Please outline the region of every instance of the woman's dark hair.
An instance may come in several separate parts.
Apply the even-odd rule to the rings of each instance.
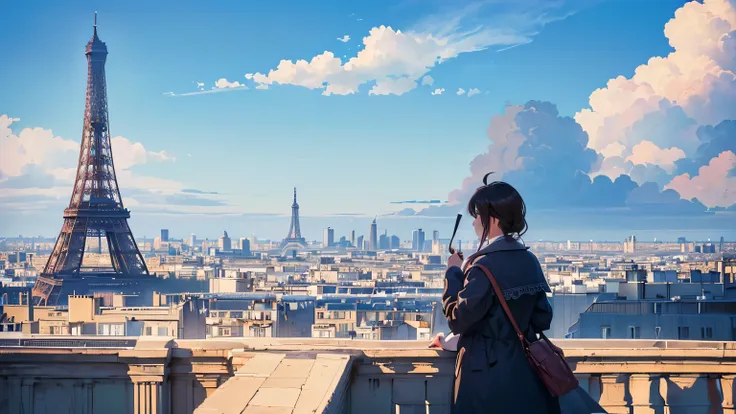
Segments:
[[[521,196],[515,188],[509,184],[501,181],[487,182],[488,178],[493,172],[484,175],[483,181],[484,185],[478,188],[468,203],[468,213],[475,218],[479,215],[483,226],[483,233],[481,245],[490,232],[490,217],[497,219],[500,228],[505,235],[512,235],[517,238],[522,236],[527,230],[527,223],[525,218],[526,206]]]

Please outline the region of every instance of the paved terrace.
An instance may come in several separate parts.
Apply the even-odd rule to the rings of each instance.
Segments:
[[[139,340],[135,338],[26,337],[11,339],[0,337],[0,413],[127,413],[142,414],[181,413],[343,413],[364,414],[449,413],[455,354],[426,349],[426,342],[406,341],[375,341],[298,338],[250,338],[234,340]],[[641,340],[559,340],[583,387],[611,413],[734,413],[734,379],[736,375],[736,342],[663,341]]]

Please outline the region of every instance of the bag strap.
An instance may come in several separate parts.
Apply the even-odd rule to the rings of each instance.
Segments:
[[[528,341],[521,331],[503,295],[503,293],[498,284],[495,278],[487,267],[481,264],[475,264],[470,268],[475,267],[483,271],[489,280],[504,311],[515,330],[519,339],[524,347],[528,348],[529,343]]]

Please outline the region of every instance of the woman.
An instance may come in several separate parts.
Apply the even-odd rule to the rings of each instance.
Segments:
[[[456,363],[452,413],[533,413],[537,414],[560,413],[559,401],[550,394],[529,363],[519,339],[499,303],[488,278],[480,269],[470,267],[475,263],[484,264],[495,277],[520,328],[531,342],[536,340],[536,333],[549,329],[552,318],[552,309],[546,296],[550,289],[537,259],[519,239],[527,229],[525,204],[519,193],[509,183],[493,182],[478,189],[469,202],[468,211],[474,218],[473,225],[483,248],[469,258],[464,267],[470,271],[464,274],[462,256],[456,253],[449,258],[443,297],[443,309],[452,333],[460,336]]]

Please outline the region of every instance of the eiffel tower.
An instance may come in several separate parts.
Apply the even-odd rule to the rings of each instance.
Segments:
[[[296,188],[294,188],[294,195],[292,207],[292,214],[289,232],[281,244],[282,256],[288,255],[288,253],[292,253],[292,257],[296,255],[296,251],[301,250],[307,247],[307,243],[301,235],[299,217],[299,206],[297,202],[297,197]]]
[[[148,275],[148,270],[127,222],[131,212],[124,207],[119,190],[114,167],[109,128],[105,73],[105,63],[108,52],[105,43],[100,40],[97,34],[97,21],[95,12],[94,35],[85,47],[88,64],[87,88],[83,130],[76,178],[69,206],[64,211],[64,223],[51,255],[42,273],[37,279],[32,293],[37,305],[54,306],[60,301],[64,302],[68,294],[78,286],[100,283],[111,286]],[[87,268],[82,266],[87,241],[89,237],[97,238],[101,247],[102,237],[106,240],[112,268]]]

